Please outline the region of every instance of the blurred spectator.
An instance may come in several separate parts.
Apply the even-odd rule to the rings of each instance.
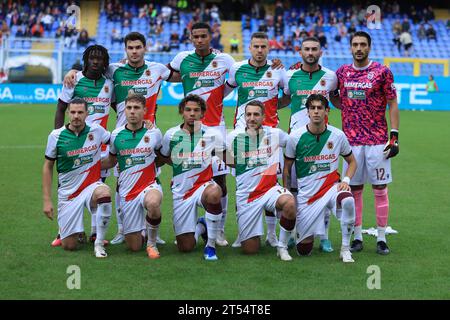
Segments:
[[[79,35],[77,42],[79,46],[83,46],[83,47],[88,45],[91,40],[89,37],[88,33],[86,29],[82,29],[82,30]]]
[[[267,33],[268,32],[268,28],[266,24],[262,23],[261,23],[258,28],[258,32],[263,32]]]
[[[338,28],[338,33],[335,37],[335,40],[338,42],[340,42],[342,38],[346,38],[347,34],[347,28],[344,23],[340,22],[339,21]]]
[[[64,33],[64,43],[65,47],[70,48],[72,48],[76,47],[77,34],[78,34],[77,30],[74,28],[70,27],[66,27]]]
[[[257,1],[256,1],[252,7],[251,10],[251,14],[253,18],[260,20],[264,20],[266,15],[265,9],[263,5]]]
[[[211,46],[216,49],[220,51],[223,51],[223,45],[221,45],[220,40],[221,40],[221,36],[219,32],[217,31],[213,33],[211,42]]]
[[[287,41],[286,40],[285,51],[286,53],[291,52],[295,52],[295,51],[293,43],[292,37],[289,37]]]
[[[162,52],[170,52],[171,50],[171,49],[168,43],[166,42],[165,41],[162,47]]]
[[[287,22],[289,27],[296,26],[297,26],[297,11],[293,10],[292,10],[289,17],[288,18]]]
[[[434,79],[433,75],[431,75],[430,74],[428,83],[426,85],[427,92],[429,92],[429,93],[438,91],[438,88],[435,80]]]
[[[19,26],[18,28],[15,36],[18,37],[26,37],[25,33],[22,26]]]
[[[7,73],[5,72],[3,68],[0,68],[0,83],[6,83],[8,79]]]
[[[447,32],[449,32],[450,30],[450,19],[448,19],[446,25]]]
[[[284,12],[284,10],[283,5],[281,1],[277,1],[276,3],[275,12],[275,20],[278,20],[278,16],[279,17],[283,18]]]
[[[246,16],[245,19],[243,27],[244,30],[251,30],[251,20],[249,16]]]
[[[166,4],[162,7],[161,11],[162,17],[162,18],[164,22],[168,22],[172,13],[172,8]]]
[[[180,43],[186,44],[190,43],[190,33],[188,29],[186,28],[184,28],[182,36],[180,41],[182,42]]]
[[[435,16],[432,6],[428,6],[426,13],[424,9],[424,18],[426,22],[427,22],[435,20]]]
[[[233,34],[232,38],[230,38],[230,51],[232,54],[235,53],[239,53],[239,43],[240,43],[238,38],[237,38],[236,34]]]
[[[419,13],[416,9],[415,6],[411,6],[410,11],[410,17],[413,23],[413,24],[417,24],[421,22],[422,20],[422,18]]]
[[[395,20],[394,25],[393,23],[392,30],[394,34],[396,34],[400,35],[402,31],[402,26],[399,20]]]
[[[174,49],[178,49],[180,48],[179,43],[180,45],[180,41],[179,36],[177,32],[173,32],[170,36],[169,42],[170,40],[170,46],[171,50]]]
[[[275,37],[275,36],[271,38],[268,43],[269,45],[269,50],[272,51],[277,51],[277,53],[280,49],[284,49],[284,47],[282,47]]]
[[[9,37],[10,35],[10,30],[6,22],[7,21],[3,21],[1,25],[0,32],[0,38],[1,40],[2,36]]]
[[[150,38],[147,42],[147,51],[150,52],[161,52],[163,48],[163,47],[160,41],[158,40],[157,39],[154,43]]]
[[[352,36],[352,34],[356,32],[356,27],[354,23],[351,23],[350,27],[348,29],[348,35],[351,36]]]
[[[45,14],[42,18],[41,21],[46,31],[51,31],[54,20],[54,18],[51,13],[51,7],[47,7],[46,10]]]
[[[172,23],[179,24],[180,20],[179,11],[177,9],[173,9],[170,18],[169,22]]]
[[[323,48],[327,49],[328,47],[327,38],[324,32],[320,32],[317,37],[320,42],[322,48]]]
[[[403,45],[404,50],[404,54],[407,58],[409,55],[409,49],[412,47],[413,43],[411,34],[407,31],[404,31],[400,36],[399,40],[402,45]]]
[[[402,32],[406,32],[405,31],[409,32],[411,27],[409,21],[407,17],[405,17],[403,21],[401,27],[402,25]]]
[[[436,42],[437,38],[436,35],[436,31],[432,25],[430,24],[428,24],[428,27],[426,31],[426,36],[428,41],[431,40],[435,40]]]
[[[71,69],[75,70],[82,71],[82,65],[79,59],[77,59],[75,63],[72,65]]]
[[[211,14],[212,23],[217,23],[217,24],[221,25],[221,22],[219,13],[219,9],[216,4],[213,4],[212,8],[211,9]]]
[[[421,24],[419,27],[418,32],[417,30],[417,35],[419,40],[424,40],[426,37],[426,31],[424,25],[425,24]]]
[[[280,36],[284,34],[284,26],[283,17],[278,15],[277,20],[275,23],[274,32],[275,30],[275,36]]]
[[[129,28],[130,26],[130,20],[128,19],[124,19],[123,22],[123,28]]]
[[[43,36],[44,34],[44,29],[43,24],[37,21],[37,22],[32,25],[31,30],[31,34],[33,37],[37,37],[39,38]]]
[[[300,28],[298,26],[294,31],[292,35],[293,40],[295,41],[299,41],[301,36],[301,32],[302,32]]]
[[[121,36],[121,31],[119,29],[113,28],[111,32],[111,37],[112,43],[117,42],[122,43],[123,39],[122,34]]]

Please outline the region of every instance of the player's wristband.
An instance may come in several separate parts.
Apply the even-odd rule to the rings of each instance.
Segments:
[[[347,176],[345,176],[342,180],[342,182],[346,183],[346,184],[350,185],[350,178]]]
[[[397,140],[398,142],[399,131],[395,129],[391,129],[390,134],[390,139],[391,141],[394,137],[394,140]]]

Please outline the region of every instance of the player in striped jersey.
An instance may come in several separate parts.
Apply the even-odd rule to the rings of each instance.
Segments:
[[[287,84],[284,88],[284,95],[280,102],[279,107],[282,108],[291,103],[291,114],[289,128],[289,132],[302,127],[309,123],[309,118],[305,103],[309,95],[314,93],[321,94],[330,99],[333,104],[337,102],[333,94],[337,87],[337,78],[335,72],[319,64],[319,61],[323,53],[321,48],[320,41],[315,37],[308,37],[303,40],[301,46],[300,53],[303,63],[299,62],[293,65],[287,72]],[[329,222],[330,214],[325,214],[325,233],[321,236],[320,249],[325,252],[332,252],[333,250],[331,243],[328,238]],[[297,181],[294,169],[291,174],[291,182],[290,189],[295,195],[297,192]]]
[[[119,191],[121,212],[123,224],[123,231],[128,248],[135,252],[142,248],[144,237],[140,234],[147,228],[147,254],[150,259],[156,259],[160,257],[156,244],[157,233],[161,219],[160,207],[162,199],[162,188],[156,180],[156,152],[161,146],[162,134],[158,128],[147,129],[144,125],[144,115],[146,111],[146,100],[143,95],[131,94],[125,99],[125,112],[127,123],[123,126],[116,128],[111,135],[110,157],[102,161],[102,167],[109,168],[114,167],[118,162],[119,168]]]
[[[179,112],[183,118],[183,123],[168,130],[164,136],[160,153],[167,163],[172,166],[173,172],[171,187],[173,195],[173,224],[179,251],[184,252],[192,251],[196,244],[201,234],[207,242],[204,251],[204,260],[217,260],[215,245],[218,231],[218,225],[222,215],[221,197],[222,193],[221,188],[213,181],[212,158],[214,154],[219,155],[222,159],[225,148],[224,142],[218,130],[202,125],[201,120],[207,109],[205,101],[198,95],[190,94],[179,103]],[[197,219],[197,207],[202,207],[206,210],[205,218]]]
[[[109,63],[109,56],[106,48],[99,45],[91,45],[83,52],[83,70],[76,73],[75,80],[75,85],[70,88],[64,85],[59,96],[55,118],[55,129],[60,128],[64,125],[65,112],[67,108],[69,101],[76,97],[84,99],[88,105],[88,115],[85,121],[87,125],[98,124],[106,129],[111,103],[113,88],[112,81],[106,78],[104,74]],[[90,239],[93,243],[96,238],[96,218],[94,213],[91,218],[91,231]],[[62,244],[59,233],[55,240],[52,242],[52,246],[58,246]],[[102,157],[107,156],[108,152],[106,145],[102,145]],[[104,180],[109,174],[107,170],[103,170],[100,174]]]
[[[286,145],[288,136],[282,130],[268,126],[263,126],[265,116],[264,103],[258,100],[247,102],[245,109],[245,116],[246,126],[242,128],[237,128],[227,136],[227,149],[230,156],[228,164],[236,169],[236,189],[237,219],[239,232],[238,237],[244,252],[248,254],[256,253],[259,249],[260,237],[264,232],[262,216],[263,216],[263,209],[273,212],[277,211],[281,212],[280,227],[280,240],[277,246],[277,253],[284,262],[292,260],[287,250],[287,243],[291,232],[294,227],[296,211],[294,198],[290,192],[277,183],[277,171],[280,160],[280,154]]]
[[[79,234],[84,232],[83,223],[83,215],[85,206],[91,214],[96,213],[97,225],[97,236],[94,247],[95,257],[102,258],[107,256],[103,243],[111,215],[111,199],[109,187],[100,181],[101,157],[101,145],[109,143],[110,133],[97,124],[87,125],[85,121],[88,115],[88,104],[83,99],[74,99],[68,103],[68,113],[70,121],[66,126],[54,130],[49,134],[45,155],[45,160],[43,170],[43,210],[49,219],[53,219],[53,207],[51,195],[53,171],[55,160],[57,165],[58,179],[58,223],[60,230],[62,246],[65,250],[76,250]]]
[[[233,88],[238,88],[238,98],[235,116],[234,125],[235,129],[246,127],[245,111],[245,106],[251,101],[257,100],[263,102],[265,115],[263,125],[273,127],[278,127],[279,121],[277,109],[279,89],[284,87],[286,83],[286,72],[284,68],[272,69],[272,61],[266,59],[269,52],[268,38],[267,34],[262,32],[257,32],[252,35],[250,46],[251,58],[234,64],[231,68],[229,73],[229,77],[226,84]],[[267,236],[266,243],[274,247],[278,245],[276,234],[277,219],[274,213],[266,211]],[[282,158],[280,158],[278,173],[281,177]],[[238,238],[232,246],[238,247],[240,242]]]
[[[329,210],[341,221],[342,242],[340,257],[344,262],[354,262],[350,250],[350,240],[355,220],[355,214],[354,201],[349,184],[357,168],[356,161],[349,143],[344,133],[331,125],[327,125],[325,120],[328,115],[329,109],[328,100],[320,94],[313,94],[308,97],[306,104],[310,118],[310,122],[302,128],[292,131],[285,150],[285,164],[283,176],[284,186],[288,185],[292,165],[295,164],[299,189],[297,197],[297,221],[296,225],[297,241],[297,250],[300,255],[310,255],[313,247],[314,235],[324,234],[324,214]],[[341,182],[338,168],[340,154],[349,165]]]

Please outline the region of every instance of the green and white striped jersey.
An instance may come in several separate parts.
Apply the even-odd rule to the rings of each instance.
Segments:
[[[340,155],[344,157],[349,156],[352,152],[350,145],[344,133],[340,130],[330,125],[328,125],[323,133],[319,135],[312,134],[305,126],[290,133],[285,152],[287,158],[295,159],[295,164],[298,186],[298,195],[299,203],[311,203],[322,197],[332,186],[340,180],[340,176],[338,172],[339,160]]]
[[[267,126],[262,126],[262,133],[254,137],[248,135],[245,128],[238,128],[231,132],[227,137],[227,149],[234,159],[236,174],[236,185],[237,189],[236,193],[238,201],[251,202],[263,196],[268,191],[277,184],[277,170],[279,166],[281,156],[283,152],[282,148],[286,146],[288,135],[280,129]]]
[[[265,109],[265,119],[263,124],[272,127],[277,127],[279,122],[277,109],[278,103],[279,89],[286,87],[286,71],[284,68],[278,69],[272,69],[272,60],[267,60],[266,66],[258,67],[251,65],[250,60],[245,60],[232,65],[229,73],[228,84],[232,87],[238,87],[238,98],[234,122],[234,128],[245,128],[245,107],[247,103],[253,100],[258,100],[264,103]]]
[[[226,75],[235,61],[230,55],[211,49],[211,53],[203,57],[197,54],[195,50],[189,51],[185,51],[178,53],[170,63],[170,68],[180,72],[185,96],[189,94],[197,94],[206,101],[207,109],[202,122],[204,125],[213,126],[225,125],[223,114],[223,106],[225,78]]]
[[[150,130],[143,127],[136,131],[128,130],[126,125],[115,129],[111,134],[110,153],[117,156],[119,172],[118,184],[119,186],[119,195],[129,201],[134,199],[147,187],[156,181],[156,167],[155,162],[156,156],[155,151],[161,148],[162,135],[160,130],[156,128]]]
[[[329,99],[329,93],[335,91],[337,88],[337,77],[335,72],[319,65],[319,70],[311,73],[309,72],[303,71],[301,63],[297,63],[290,68],[287,72],[287,85],[284,89],[285,94],[291,97],[291,108],[290,129],[291,131],[302,127],[309,123],[309,118],[306,109],[306,101],[310,94],[319,94],[323,95]]]
[[[102,76],[100,79],[96,80],[89,79],[83,75],[82,71],[76,72],[75,81],[75,85],[73,88],[69,88],[63,85],[62,91],[60,92],[59,99],[66,103],[69,103],[71,99],[76,97],[83,98],[88,104],[88,116],[86,119],[86,124],[90,125],[95,123],[100,125],[106,129],[112,100],[113,90],[113,86],[112,81]]]
[[[126,124],[125,109],[125,100],[129,93],[131,92],[143,95],[146,99],[146,105],[147,111],[144,116],[144,120],[149,120],[155,123],[157,105],[156,103],[162,81],[170,79],[171,71],[165,65],[153,62],[145,61],[144,65],[138,68],[134,68],[128,64],[118,63],[110,64],[107,73],[107,77],[113,80],[114,84],[114,95],[117,106],[117,119],[116,128],[120,127]]]
[[[182,129],[182,124],[168,130],[163,138],[161,153],[163,156],[171,158],[173,171],[172,186],[173,199],[187,199],[201,186],[212,179],[213,175],[212,166],[212,155],[222,153],[225,149],[225,142],[218,130],[203,125],[200,130],[191,135]]]
[[[90,126],[86,125],[84,129],[77,135],[69,129],[69,125],[64,126],[51,132],[49,136],[45,153],[45,157],[50,160],[56,160],[58,176],[58,194],[60,200],[69,200],[75,198],[88,186],[100,180],[101,164],[101,145],[109,143],[110,137],[110,133],[100,126],[95,123]]]

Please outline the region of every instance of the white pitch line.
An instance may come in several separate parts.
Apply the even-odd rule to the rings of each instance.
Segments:
[[[41,149],[46,147],[43,145],[12,145],[10,146],[0,145],[0,149]]]

